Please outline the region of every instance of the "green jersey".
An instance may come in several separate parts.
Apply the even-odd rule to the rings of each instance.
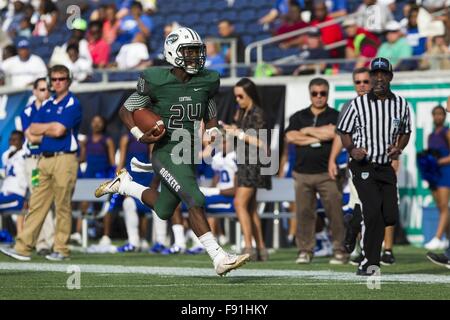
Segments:
[[[196,132],[195,122],[203,120],[206,122],[217,116],[213,98],[218,90],[220,83],[219,73],[204,69],[192,77],[189,81],[184,83],[171,73],[169,69],[156,67],[152,67],[144,71],[141,75],[137,85],[137,93],[142,96],[146,96],[150,98],[150,108],[156,113],[160,115],[166,128],[166,135],[158,142],[155,147],[160,148],[166,145],[171,146],[179,142],[177,141],[172,142],[171,137],[174,131],[178,129],[184,129],[188,131],[193,139]]]

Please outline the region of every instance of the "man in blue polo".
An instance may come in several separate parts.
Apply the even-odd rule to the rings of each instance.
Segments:
[[[34,189],[30,199],[30,208],[26,217],[23,231],[18,234],[15,247],[11,250],[1,248],[1,252],[17,260],[28,261],[48,211],[53,203],[55,204],[56,226],[53,253],[46,256],[49,261],[61,261],[68,258],[70,254],[68,245],[71,229],[71,199],[76,180],[78,165],[77,157],[78,145],[77,136],[82,116],[80,102],[69,90],[71,82],[70,72],[66,66],[56,65],[50,69],[50,76],[51,84],[55,94],[43,104],[26,133],[28,140],[34,144],[40,144],[41,157],[38,162],[39,176],[36,180]]]

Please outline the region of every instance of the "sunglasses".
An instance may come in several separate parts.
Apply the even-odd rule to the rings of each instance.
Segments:
[[[360,83],[369,84],[369,80],[361,80],[363,81],[359,80],[357,80],[353,82],[357,85],[358,85],[362,84]]]
[[[38,91],[43,92],[48,91],[48,88],[39,88]]]
[[[312,93],[311,91],[311,96],[316,97],[319,95],[323,97],[325,97],[329,94],[328,93],[327,91],[313,91]]]
[[[240,94],[239,94],[235,96],[237,99],[244,99],[244,96]]]
[[[61,82],[67,80],[67,77],[62,77],[58,78],[51,78],[51,81],[54,82],[60,81]]]

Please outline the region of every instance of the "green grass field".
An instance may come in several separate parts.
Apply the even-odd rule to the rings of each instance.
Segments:
[[[73,253],[71,260],[63,263],[53,263],[34,255],[31,262],[18,262],[2,255],[0,259],[0,299],[117,299],[188,300],[239,300],[244,299],[257,300],[338,299],[364,300],[383,299],[450,299],[450,270],[433,264],[425,258],[425,250],[408,246],[394,248],[398,263],[389,267],[382,267],[380,281],[380,289],[369,290],[367,286],[367,278],[354,275],[356,267],[350,265],[340,266],[329,265],[328,258],[316,258],[310,266],[295,265],[296,249],[281,249],[271,255],[269,261],[264,263],[250,262],[241,269],[231,272],[225,277],[216,277],[209,259],[206,255],[195,256],[181,255],[169,256],[153,255],[142,253],[120,254],[91,254]],[[72,275],[67,272],[67,267],[74,265],[80,267],[80,289],[69,290],[66,286],[67,279]]]

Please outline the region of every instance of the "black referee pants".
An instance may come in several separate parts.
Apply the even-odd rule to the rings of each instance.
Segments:
[[[352,174],[352,179],[362,205],[362,214],[363,218],[361,231],[362,241],[362,253],[364,257],[358,269],[366,271],[369,266],[379,266],[382,245],[384,237],[385,227],[395,225],[399,214],[397,190],[397,180],[395,171],[390,164],[382,165],[364,162],[358,162],[354,160],[350,162],[349,167]]]

